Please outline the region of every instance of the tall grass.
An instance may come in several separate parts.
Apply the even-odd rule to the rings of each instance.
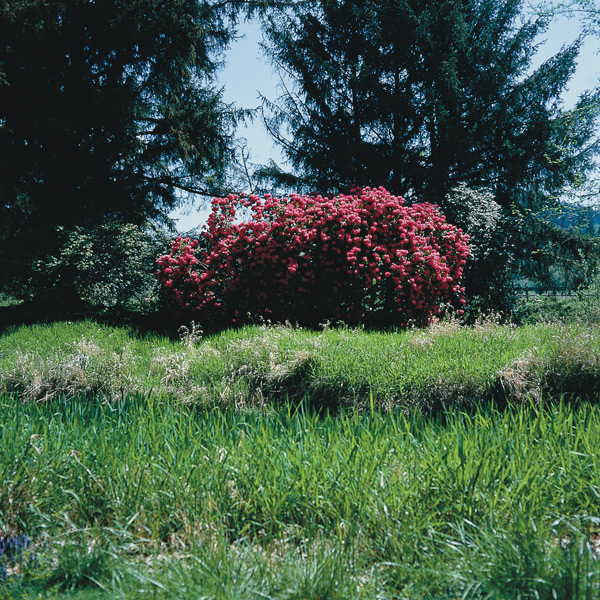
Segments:
[[[141,598],[598,598],[600,594],[599,542],[600,520],[600,408],[589,404],[523,405],[501,413],[489,406],[468,414],[457,410],[432,418],[398,411],[358,410],[333,417],[308,411],[304,406],[259,410],[204,410],[150,397],[132,397],[113,403],[57,398],[47,403],[20,403],[5,395],[0,402],[0,536],[27,535],[33,556],[10,566],[11,574],[0,589],[25,597],[69,591],[82,597]]]
[[[0,336],[0,391],[22,400],[48,400],[61,395],[78,395],[114,401],[127,396],[139,395],[209,406],[245,407],[266,404],[277,405],[287,399],[298,402],[307,396],[314,405],[331,408],[369,406],[372,401],[384,407],[418,408],[427,414],[452,405],[467,409],[489,400],[519,402],[564,394],[595,397],[600,391],[600,327],[587,325],[540,324],[516,328],[486,322],[467,329],[450,322],[426,329],[396,333],[341,329],[318,332],[294,328],[257,326],[227,331],[205,338],[189,335],[180,342],[158,337],[139,337],[129,330],[86,323],[58,323],[48,326],[22,327]]]
[[[315,331],[284,327],[248,327],[202,338],[192,327],[179,341],[86,322],[15,328],[0,337],[0,598],[74,597],[79,598],[373,598],[434,599],[600,598],[600,408],[593,403],[600,392],[600,330],[597,326],[541,324],[515,328],[488,321],[467,329],[450,322],[426,329],[396,333],[343,329]]]

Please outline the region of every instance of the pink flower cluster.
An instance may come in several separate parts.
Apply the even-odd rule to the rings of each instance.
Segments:
[[[367,187],[333,197],[293,195],[287,198],[230,195],[226,198],[214,198],[206,229],[203,233],[205,250],[199,251],[198,241],[180,237],[172,243],[171,252],[158,260],[158,275],[167,298],[181,309],[196,312],[201,321],[239,322],[249,315],[279,321],[288,320],[315,324],[327,320],[382,325],[426,324],[441,313],[444,305],[452,304],[458,307],[465,302],[459,281],[469,251],[467,235],[447,222],[434,205],[426,203],[406,205],[404,199],[392,195],[383,188],[372,189]],[[239,219],[239,213],[245,214],[247,220]]]

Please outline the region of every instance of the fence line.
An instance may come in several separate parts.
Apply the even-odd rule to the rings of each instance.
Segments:
[[[523,296],[528,300],[530,296],[534,297],[538,296],[551,297],[591,296],[597,294],[598,292],[588,288],[580,290],[575,290],[571,288],[563,287],[547,287],[533,286],[531,287],[517,287],[513,288],[516,294]]]

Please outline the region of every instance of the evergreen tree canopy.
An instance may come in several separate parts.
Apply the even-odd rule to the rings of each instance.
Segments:
[[[600,95],[598,90],[583,95],[574,109],[565,111],[559,99],[574,72],[580,39],[532,71],[531,66],[539,36],[549,24],[549,18],[522,19],[523,0],[311,0],[270,18],[266,26],[270,56],[293,82],[276,104],[266,102],[267,124],[303,180],[325,192],[354,181],[362,185],[385,185],[393,192],[443,203],[444,194],[462,182],[473,188],[489,188],[505,210],[515,203],[533,208],[566,185],[584,177],[598,150],[596,131]]]
[[[178,201],[178,190],[208,194],[219,193],[230,158],[233,127],[243,113],[224,104],[212,78],[235,31],[235,17],[241,8],[251,13],[260,2],[237,0],[165,0],[160,2],[132,0],[0,0],[0,219],[0,255],[5,277],[13,276],[36,247],[53,244],[56,226],[71,227],[102,222],[108,218],[135,223],[165,215]]]

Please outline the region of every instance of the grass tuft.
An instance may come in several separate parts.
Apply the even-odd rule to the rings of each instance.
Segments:
[[[328,409],[367,408],[372,404],[385,409],[403,408],[431,414],[455,405],[467,411],[489,401],[516,403],[571,395],[593,398],[600,392],[600,326],[541,324],[516,328],[489,320],[468,328],[453,322],[439,324],[427,329],[395,333],[345,329],[330,329],[319,332],[289,327],[253,326],[203,337],[194,329],[179,342],[159,337],[139,337],[127,329],[103,327],[92,323],[58,323],[48,326],[21,327],[0,337],[0,391],[24,401],[44,401],[74,395],[114,402],[127,396],[142,395],[208,407],[212,406],[244,408],[267,405],[276,406],[287,400],[297,404],[308,399],[313,406]]]

